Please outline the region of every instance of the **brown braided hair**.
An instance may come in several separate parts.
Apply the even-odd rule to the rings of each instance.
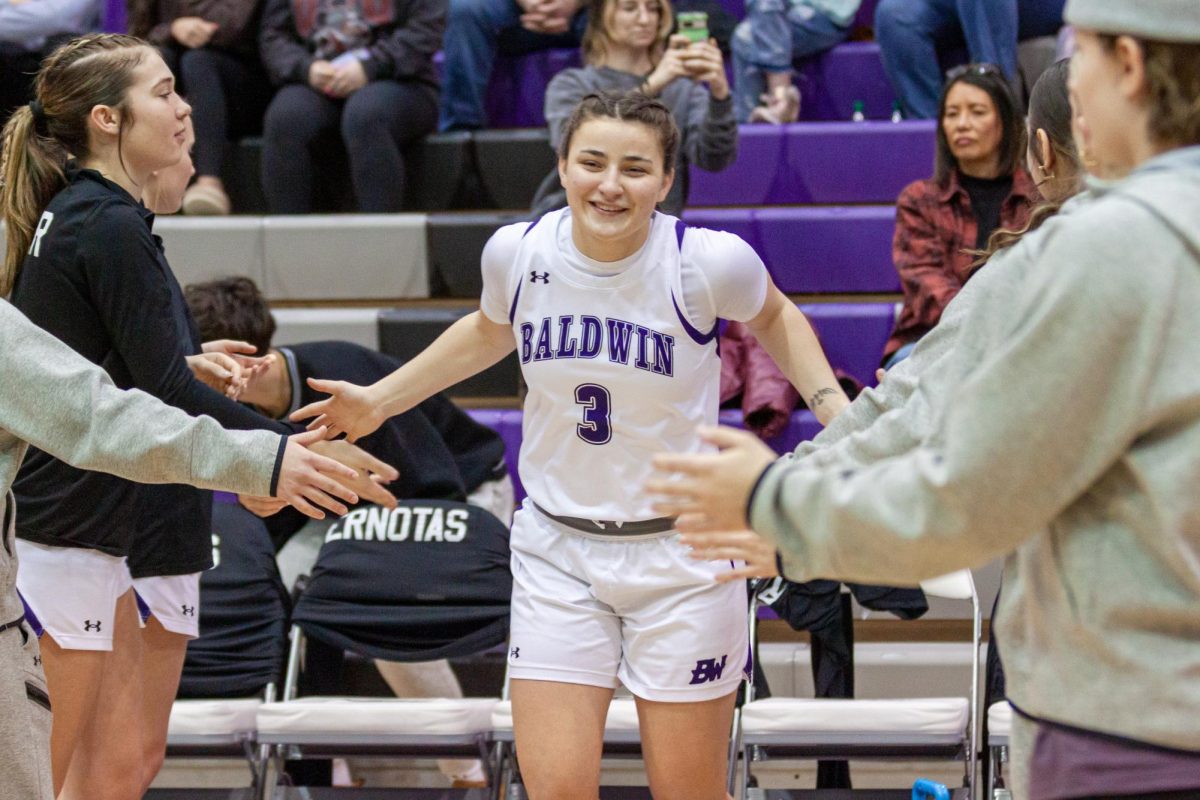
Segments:
[[[669,174],[674,172],[676,155],[679,143],[679,132],[669,109],[660,101],[637,92],[602,91],[588,94],[581,99],[570,116],[563,124],[558,156],[562,160],[566,160],[569,154],[572,138],[581,125],[588,120],[602,118],[639,123],[650,128],[656,133],[663,154],[663,173]]]
[[[0,298],[9,294],[31,241],[36,223],[55,194],[66,186],[65,166],[68,158],[86,158],[89,154],[89,117],[94,106],[105,105],[122,111],[118,140],[133,121],[126,102],[126,93],[133,80],[133,71],[149,51],[146,42],[131,36],[115,34],[91,34],[73,40],[56,49],[43,63],[34,83],[35,101],[14,111],[0,136],[0,210],[7,227],[7,249],[0,272]]]

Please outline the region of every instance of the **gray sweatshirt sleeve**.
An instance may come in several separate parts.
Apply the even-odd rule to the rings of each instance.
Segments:
[[[22,3],[0,2],[0,40],[27,46],[40,47],[47,37],[62,34],[75,34],[84,32],[98,15],[99,9],[97,0],[32,0]]]
[[[186,483],[208,489],[220,489],[259,496],[271,495],[285,438],[267,431],[225,431],[210,416],[192,417],[140,391],[123,391],[115,387],[105,372],[32,323],[5,300],[0,304],[0,427],[63,460],[81,468],[109,472],[131,480],[148,483]]]
[[[912,582],[984,562],[1009,551],[1052,520],[1096,482],[1138,435],[1141,412],[1159,360],[1177,278],[1171,270],[1138,269],[1145,261],[1142,242],[1164,240],[1160,225],[1143,211],[1118,200],[1031,235],[1041,237],[1038,266],[1012,307],[1011,324],[990,339],[979,362],[944,409],[929,439],[913,451],[863,467],[807,469],[803,461],[782,462],[765,471],[749,507],[752,527],[772,540],[783,552],[786,575],[798,581],[818,576],[872,583]],[[1178,253],[1158,252],[1155,258],[1183,258]]]
[[[676,121],[682,124],[682,144],[685,156],[690,164],[707,171],[716,172],[725,169],[735,161],[737,156],[738,130],[734,112],[732,94],[722,101],[712,98],[705,86],[699,83],[677,79],[689,85],[685,114],[676,111]]]

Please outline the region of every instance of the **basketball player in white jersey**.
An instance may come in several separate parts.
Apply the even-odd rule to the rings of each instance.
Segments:
[[[314,417],[352,440],[372,432],[386,418],[498,361],[517,347],[527,385],[519,474],[529,494],[512,527],[513,598],[509,659],[516,740],[522,775],[531,800],[596,800],[606,711],[618,682],[636,695],[649,785],[657,800],[722,800],[734,694],[748,664],[746,587],[713,582],[722,565],[695,561],[678,542],[672,518],[656,518],[641,487],[656,451],[695,452],[702,448],[695,427],[717,419],[719,382],[718,319],[744,320],[825,423],[847,403],[807,320],[774,286],[755,251],[735,235],[693,228],[654,210],[672,184],[678,134],[666,107],[642,95],[590,95],[582,100],[565,127],[558,166],[570,207],[497,231],[484,250],[482,309],[456,323],[419,356],[370,388],[330,380],[310,383],[334,396],[296,411],[295,419]]]

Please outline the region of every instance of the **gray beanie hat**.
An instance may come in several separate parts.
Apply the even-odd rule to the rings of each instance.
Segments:
[[[1156,41],[1183,43],[1200,43],[1200,0],[1068,0],[1064,13],[1065,21],[1081,29],[1109,34],[1126,34]]]

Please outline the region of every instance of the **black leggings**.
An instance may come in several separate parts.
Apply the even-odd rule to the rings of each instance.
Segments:
[[[271,87],[268,77],[256,58],[212,48],[182,50],[178,57],[178,73],[184,94],[192,106],[196,140],[194,159],[198,176],[219,176],[224,149],[228,141],[250,135],[256,135],[261,131],[263,115],[271,96]]]
[[[437,92],[431,87],[421,83],[380,80],[369,83],[342,101],[325,97],[307,85],[293,84],[281,88],[267,110],[264,126],[263,188],[270,214],[304,214],[312,211],[315,167],[318,160],[326,160],[332,133],[339,132],[349,158],[351,178],[358,209],[364,212],[397,212],[403,210],[405,173],[402,149],[435,129],[437,117]]]

